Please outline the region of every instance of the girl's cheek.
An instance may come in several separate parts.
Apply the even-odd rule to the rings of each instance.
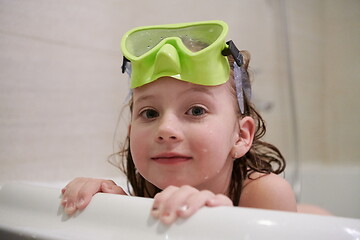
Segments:
[[[147,140],[149,139],[150,135],[150,133],[148,133],[145,131],[140,131],[134,130],[130,135],[130,149],[133,157],[135,157],[139,155],[140,154],[145,152],[147,148]]]
[[[209,148],[202,148],[201,150],[203,154],[207,154],[209,150],[207,149]]]
[[[130,134],[130,150],[133,158],[137,155],[138,149],[138,147],[140,143],[138,143],[137,139],[138,139],[135,134]]]

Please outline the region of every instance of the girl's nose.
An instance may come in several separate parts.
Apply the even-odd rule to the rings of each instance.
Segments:
[[[176,141],[178,139],[176,135],[165,135],[163,136],[158,136],[157,140],[160,142],[166,141],[167,140]]]
[[[180,129],[180,124],[178,120],[175,117],[171,116],[165,116],[160,120],[156,137],[156,141],[161,142],[169,142],[167,141],[174,142],[181,141],[183,138],[182,133]]]

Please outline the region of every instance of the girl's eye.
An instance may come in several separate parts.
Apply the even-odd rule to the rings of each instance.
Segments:
[[[152,109],[147,109],[143,110],[140,114],[143,118],[147,119],[151,119],[155,118],[159,116],[159,114],[156,110]]]
[[[205,112],[207,112],[205,108],[198,106],[193,106],[195,107],[191,107],[186,113],[186,114],[194,116],[201,116],[205,114],[207,113]]]

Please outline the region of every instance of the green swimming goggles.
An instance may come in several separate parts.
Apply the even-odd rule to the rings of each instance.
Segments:
[[[239,75],[240,79],[244,78],[244,73],[246,73],[247,82],[240,80],[236,86],[239,90],[241,95],[237,99],[243,98],[243,90],[245,85],[250,86],[246,71],[241,71],[243,63],[242,55],[232,41],[225,41],[228,30],[227,24],[222,21],[208,21],[201,22],[140,27],[131,30],[124,35],[121,42],[121,47],[124,57],[122,68],[123,73],[128,72],[131,77],[131,88],[139,87],[152,82],[161,77],[168,76],[181,80],[201,85],[211,86],[223,84],[229,80],[230,72],[230,68],[228,60],[226,56],[233,55],[235,62],[234,67],[235,79]],[[242,110],[243,113],[243,100],[241,100]]]

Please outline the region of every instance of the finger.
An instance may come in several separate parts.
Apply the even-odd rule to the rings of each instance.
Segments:
[[[119,186],[116,185],[113,181],[110,180],[102,182],[100,189],[101,192],[114,194],[127,195],[123,189]]]
[[[64,194],[65,194],[65,193],[68,189],[73,187],[77,185],[79,182],[83,182],[85,178],[78,177],[80,178],[76,178],[74,179],[70,182],[63,188],[61,189],[61,193]]]
[[[74,180],[72,181],[65,186],[65,187],[61,189],[61,192],[63,195],[69,186]]]
[[[180,188],[174,186],[170,186],[166,188],[161,192],[155,195],[154,200],[154,202],[151,211],[151,215],[155,218],[159,218],[161,214],[162,215],[165,204],[169,197]]]
[[[78,179],[75,179],[71,182],[62,190],[65,190],[61,192],[63,192],[61,204],[62,204],[64,208],[64,212],[69,215],[71,215],[76,212],[77,209],[75,203],[77,195],[77,191],[82,187],[82,184],[80,178],[76,178]]]
[[[95,193],[99,191],[100,180],[95,179],[83,178],[76,178],[66,186],[63,196],[62,205],[64,206],[64,210],[68,215],[72,215],[74,213],[78,210],[84,209],[90,202],[92,197]]]
[[[206,190],[204,190],[197,193],[193,194],[187,198],[183,205],[179,207],[177,211],[177,215],[184,218],[187,218],[191,216],[198,211],[201,207],[206,206],[206,202],[210,199],[214,198],[215,194],[210,191]]]
[[[210,199],[206,202],[206,206],[212,207],[223,206],[233,206],[233,202],[230,199],[230,198],[222,194],[217,194],[214,198]]]
[[[75,206],[74,202],[70,202],[66,203],[66,204],[64,208],[64,212],[68,215],[71,215],[75,213],[77,210],[76,206]]]
[[[78,191],[80,190],[84,183],[82,181],[84,180],[76,179],[75,179],[65,187],[65,190],[63,194],[62,193],[62,198],[61,205],[64,206],[65,210],[65,212],[72,212],[74,207],[75,207],[75,203],[77,200]],[[70,209],[65,209],[68,208]]]
[[[61,204],[64,208],[67,202],[67,194],[66,196],[67,187],[70,185],[68,184],[63,188],[61,190]]]
[[[88,206],[93,196],[97,193],[101,191],[101,187],[102,183],[104,180],[98,179],[88,179],[83,183],[82,187],[78,190],[78,192],[76,200],[76,208],[80,210],[81,210]]]
[[[180,207],[185,205],[185,203],[189,197],[195,194],[199,193],[200,192],[196,189],[192,187],[188,186],[183,186],[171,194],[163,204],[162,211],[160,217],[160,221],[161,221],[166,224],[170,224],[174,222],[178,217],[178,212]]]

